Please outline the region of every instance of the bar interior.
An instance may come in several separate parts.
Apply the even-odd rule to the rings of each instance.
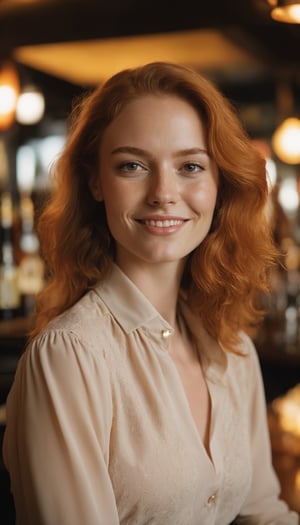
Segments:
[[[1,211],[0,324],[0,408],[1,440],[5,427],[5,401],[33,322],[35,298],[44,285],[46,274],[36,231],[36,219],[51,190],[49,167],[63,147],[68,133],[67,117],[76,98],[120,69],[156,60],[167,60],[185,64],[207,75],[234,104],[250,137],[266,159],[269,185],[268,210],[275,241],[284,254],[282,264],[273,271],[271,293],[262,298],[267,313],[261,327],[253,333],[263,373],[274,465],[281,483],[283,499],[300,515],[300,18],[300,2],[279,2],[275,0],[173,1],[136,2],[131,0],[83,1],[34,0],[29,2],[18,0],[0,0],[0,207]],[[1,461],[0,470],[0,499],[7,525],[14,523],[14,513],[7,474]]]

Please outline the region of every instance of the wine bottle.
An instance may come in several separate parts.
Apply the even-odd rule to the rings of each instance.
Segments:
[[[1,240],[0,249],[0,320],[10,319],[18,316],[20,312],[20,295],[18,287],[18,269],[14,253],[13,224],[13,207],[11,194],[6,191],[1,194],[0,203],[1,208],[0,213],[0,242]]]
[[[34,226],[34,206],[31,197],[27,195],[21,195],[20,204],[21,229],[20,244],[20,257],[18,277],[18,283],[21,300],[22,315],[26,316],[30,315],[34,312],[36,295],[40,292],[44,285],[44,263],[39,252],[39,243]]]

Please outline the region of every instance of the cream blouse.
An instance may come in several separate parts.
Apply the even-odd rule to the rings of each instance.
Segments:
[[[241,347],[245,357],[225,353],[207,334],[185,304],[181,302],[181,311],[196,340],[212,403],[210,438],[211,460],[207,455],[193,419],[178,372],[167,350],[172,328],[157,312],[145,297],[115,265],[110,276],[47,327],[27,349],[20,361],[7,404],[7,423],[3,451],[5,463],[10,474],[18,525],[228,525],[233,521],[244,524],[297,525],[298,519],[278,497],[279,485],[272,469],[262,381],[256,353],[250,340],[244,335]]]

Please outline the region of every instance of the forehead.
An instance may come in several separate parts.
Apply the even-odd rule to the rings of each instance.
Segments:
[[[191,113],[195,113],[200,119],[200,112],[198,112],[192,103],[185,98],[180,96],[176,94],[160,93],[146,93],[137,96],[134,98],[124,103],[122,107],[112,122],[116,120],[126,113],[137,111],[142,108],[144,110],[148,107],[162,111],[166,110],[170,107],[170,110],[176,109],[178,111],[183,110],[188,111]]]
[[[139,138],[152,134],[156,134],[161,136],[165,134],[193,134],[204,135],[205,127],[201,116],[191,103],[184,99],[176,95],[162,94],[146,94],[135,98],[126,104],[107,127],[104,132],[102,138],[104,142],[111,141],[121,135],[125,135],[129,138]]]

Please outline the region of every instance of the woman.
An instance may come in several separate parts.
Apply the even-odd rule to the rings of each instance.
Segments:
[[[10,474],[19,525],[113,525],[122,524],[193,525],[241,523],[270,524],[297,524],[297,518],[278,497],[279,485],[272,468],[262,383],[257,357],[247,332],[262,316],[256,305],[258,294],[267,289],[267,275],[276,258],[265,216],[267,189],[264,162],[245,135],[234,112],[218,91],[197,73],[175,64],[156,63],[118,73],[81,102],[65,149],[57,165],[55,190],[38,226],[51,279],[39,299],[36,327],[30,344],[21,360],[7,406],[8,419],[4,447],[5,462]]]

